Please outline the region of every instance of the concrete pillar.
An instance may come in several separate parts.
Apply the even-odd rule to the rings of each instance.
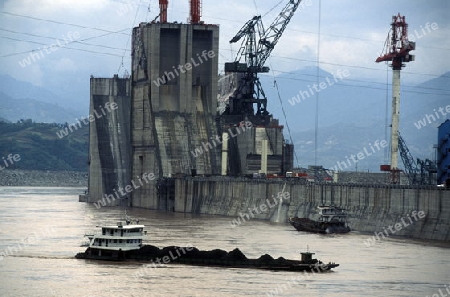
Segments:
[[[228,160],[228,135],[227,133],[223,133],[222,136],[222,150],[221,169],[221,175],[225,176],[226,174],[227,176]]]
[[[267,139],[263,139],[262,141],[261,158],[261,168],[260,173],[268,174],[267,173],[267,164],[268,146],[268,141]]]
[[[393,69],[392,90],[392,114],[391,137],[391,169],[398,169],[398,135],[400,107],[400,70]]]

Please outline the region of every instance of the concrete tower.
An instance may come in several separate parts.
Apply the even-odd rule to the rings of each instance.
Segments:
[[[89,158],[89,191],[88,202],[95,202],[104,198],[108,205],[120,205],[120,201],[126,201],[127,193],[121,194],[118,190],[130,184],[130,120],[130,82],[129,78],[120,78],[116,75],[112,78],[97,78],[91,77],[90,82],[90,114],[88,120],[90,125]]]
[[[142,23],[133,30],[132,55],[131,148],[132,179],[142,178],[145,173],[154,174],[156,178],[167,177],[180,173],[213,174],[220,174],[220,156],[221,146],[210,141],[218,135],[215,118],[217,113],[218,48],[219,28],[215,25],[164,23]],[[159,205],[156,181],[155,179],[132,192],[132,206],[170,209],[168,205]]]

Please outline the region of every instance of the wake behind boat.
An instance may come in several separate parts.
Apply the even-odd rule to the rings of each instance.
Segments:
[[[299,231],[303,231],[315,233],[329,234],[332,233],[346,233],[350,232],[350,228],[347,223],[347,214],[344,209],[338,207],[332,206],[319,206],[319,216],[318,220],[313,220],[309,218],[303,218],[293,217],[289,218],[289,223],[293,226]]]

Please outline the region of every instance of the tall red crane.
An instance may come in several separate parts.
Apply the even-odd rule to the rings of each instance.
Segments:
[[[400,89],[400,70],[404,67],[406,62],[414,61],[414,56],[409,53],[410,51],[415,49],[415,43],[408,40],[408,26],[405,20],[405,16],[398,15],[392,17],[391,30],[388,35],[382,55],[376,59],[376,63],[383,62],[389,62],[393,70],[392,87],[392,113],[391,136],[391,164],[387,166],[383,164],[380,169],[384,171],[386,170],[391,172],[391,183],[399,183],[398,155],[399,143],[399,135],[398,131],[399,125]]]
[[[167,16],[168,0],[159,0],[160,14],[160,22],[163,23],[167,23]]]
[[[190,23],[195,24],[200,23],[201,11],[201,0],[190,0]]]

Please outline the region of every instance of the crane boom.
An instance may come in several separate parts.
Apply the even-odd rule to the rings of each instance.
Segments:
[[[274,48],[287,26],[294,14],[300,4],[301,0],[296,1],[290,0],[284,8],[279,14],[266,31],[264,35],[260,40],[258,48],[258,53],[260,53],[260,59],[261,67],[264,64]]]
[[[399,149],[401,158],[404,164],[406,173],[408,177],[410,184],[412,185],[417,183],[417,176],[418,174],[417,165],[409,150],[407,145],[403,138],[401,137],[400,133],[398,133]]]
[[[267,100],[257,75],[259,73],[269,72],[269,68],[264,65],[283,33],[295,12],[300,4],[301,0],[290,0],[269,27],[265,31],[262,21],[261,16],[256,16],[249,20],[244,25],[230,41],[230,43],[235,43],[241,40],[241,46],[234,62],[230,63],[225,63],[225,72],[231,72],[238,73],[240,77],[236,91],[230,98],[226,113],[237,115],[255,115],[253,105],[257,103],[257,108],[256,115],[264,117],[270,115],[267,111]],[[241,58],[245,58],[245,63],[240,62]]]

